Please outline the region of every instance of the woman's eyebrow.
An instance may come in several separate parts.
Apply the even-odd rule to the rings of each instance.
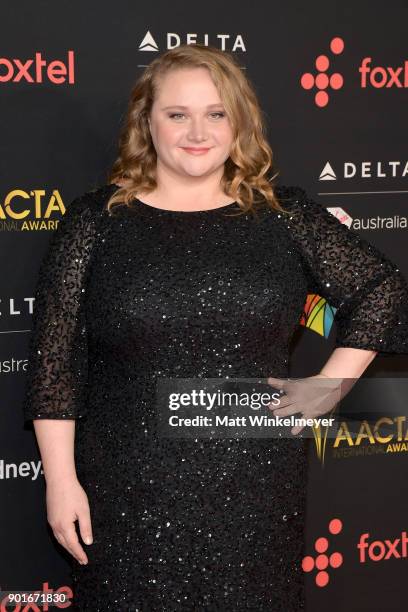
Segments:
[[[162,108],[161,110],[167,110],[173,108],[177,108],[185,110],[189,108],[187,106],[179,105],[170,105],[172,106],[167,106]],[[223,107],[223,104],[221,103],[214,103],[216,104],[211,104],[206,107],[207,109],[212,108]]]

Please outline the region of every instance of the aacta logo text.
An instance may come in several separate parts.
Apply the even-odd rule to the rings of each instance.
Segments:
[[[41,52],[36,52],[33,58],[22,60],[15,58],[0,58],[0,83],[13,82],[23,82],[41,84],[47,81],[56,85],[67,83],[70,84],[75,84],[74,63],[74,51],[69,49],[66,61],[56,59],[49,62],[42,58]]]
[[[66,209],[61,196],[58,190],[54,189],[51,194],[47,193],[44,189],[25,190],[16,188],[6,194],[3,204],[0,199],[0,231],[12,231],[55,230],[58,225],[60,217],[65,213]]]

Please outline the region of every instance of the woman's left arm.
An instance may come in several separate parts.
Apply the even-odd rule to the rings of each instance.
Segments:
[[[377,351],[361,349],[338,347],[332,353],[322,369],[320,371],[321,374],[330,378],[344,378],[357,379],[362,375],[368,366],[373,360],[377,354]]]
[[[293,241],[298,250],[307,282],[308,293],[315,293],[326,299],[330,305],[336,308],[335,318],[336,328],[335,350],[320,372],[331,377],[359,377],[376,355],[387,356],[398,354],[408,354],[408,283],[396,264],[381,251],[345,225],[314,200],[300,187],[288,187],[288,205],[282,200],[283,207],[291,212],[280,217],[291,233]]]
[[[363,373],[376,355],[387,356],[398,354],[408,354],[408,284],[398,267],[380,250],[342,223],[322,206],[308,196],[301,187],[286,187],[285,199],[281,200],[284,207],[290,214],[278,214],[279,218],[290,232],[293,243],[298,252],[306,280],[308,293],[315,293],[326,299],[331,306],[335,308],[336,336],[334,350],[320,372],[303,380],[283,381],[272,378],[267,379],[273,386],[282,383],[287,395],[282,398],[279,409],[274,406],[274,415],[287,416],[300,412],[308,416],[315,416],[326,413],[331,404],[320,400],[327,394],[327,385],[333,388],[333,398],[343,398]],[[320,384],[316,379],[328,377],[333,380]],[[304,428],[300,426],[293,428],[292,433],[297,434]]]

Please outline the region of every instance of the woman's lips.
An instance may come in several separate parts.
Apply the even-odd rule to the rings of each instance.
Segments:
[[[182,149],[188,153],[195,155],[200,155],[204,154],[209,151],[209,148],[194,148],[182,147]]]

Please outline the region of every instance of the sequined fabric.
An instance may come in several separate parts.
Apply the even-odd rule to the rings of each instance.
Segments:
[[[167,439],[156,435],[155,384],[160,377],[288,377],[289,343],[298,325],[308,291],[319,293],[337,308],[337,346],[374,349],[386,354],[408,353],[408,290],[406,281],[393,263],[306,195],[300,187],[279,186],[276,193],[291,215],[286,217],[266,207],[256,219],[249,213],[233,218],[237,203],[207,211],[166,211],[135,200],[131,210],[122,207],[111,218],[103,207],[116,185],[105,185],[72,201],[53,236],[39,271],[24,406],[24,418],[76,419],[75,453],[78,477],[89,498],[95,543],[86,548],[90,563],[84,567],[72,560],[72,577],[77,611],[198,612],[297,612],[305,608],[302,566],[307,467],[305,439]]]

